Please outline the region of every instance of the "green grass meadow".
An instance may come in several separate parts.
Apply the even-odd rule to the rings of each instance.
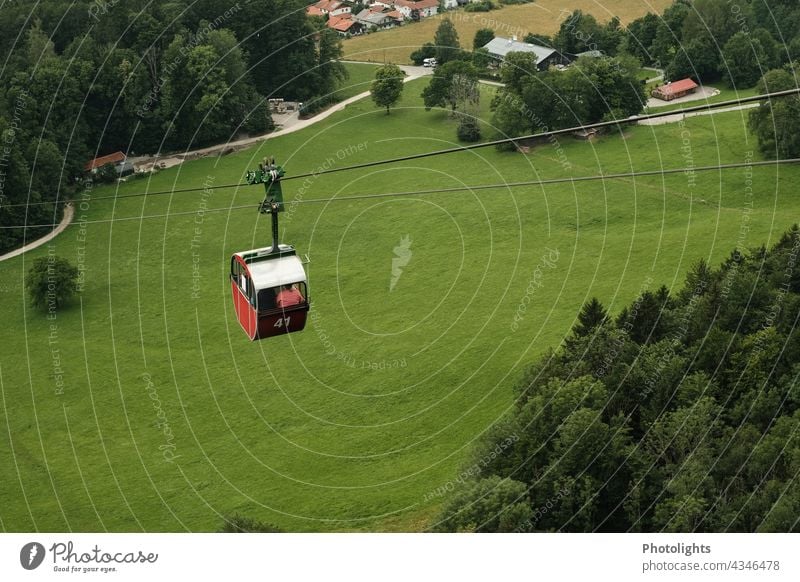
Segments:
[[[595,295],[615,313],[636,296],[646,281],[678,289],[689,266],[703,256],[716,265],[738,244],[756,246],[774,240],[798,218],[797,168],[769,168],[453,193],[325,202],[312,200],[415,190],[743,161],[758,147],[745,128],[746,112],[687,119],[684,126],[639,127],[589,143],[566,137],[523,154],[487,149],[284,182],[286,200],[303,199],[282,215],[283,240],[307,255],[312,314],[304,332],[250,344],[234,318],[227,275],[231,253],[268,244],[269,222],[255,211],[264,191],[255,187],[100,201],[101,196],[235,183],[265,155],[274,155],[291,175],[455,146],[455,122],[443,111],[424,111],[419,94],[427,80],[407,83],[402,104],[388,115],[365,99],[304,130],[231,155],[188,162],[151,178],[92,190],[91,201],[76,210],[79,221],[47,246],[0,265],[0,395],[2,402],[0,446],[2,529],[8,531],[215,531],[227,515],[239,513],[294,531],[419,531],[431,525],[444,498],[436,491],[450,489],[476,441],[513,403],[512,387],[523,367],[566,337],[583,302]],[[22,280],[33,259],[53,252],[86,269],[83,293],[51,318],[26,306]],[[394,248],[410,236],[412,257],[392,286]]]
[[[379,65],[374,64],[354,63],[343,63],[348,75],[347,79],[342,84],[342,85],[335,93],[337,100],[342,101],[349,98],[369,90],[372,82],[375,76],[375,72]]]

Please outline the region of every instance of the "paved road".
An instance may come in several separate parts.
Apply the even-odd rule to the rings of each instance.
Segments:
[[[65,206],[64,214],[60,223],[55,229],[46,235],[20,248],[0,256],[0,261],[4,261],[23,254],[28,251],[35,249],[45,244],[54,238],[59,234],[65,230],[72,220],[74,213],[74,209],[70,203]]]

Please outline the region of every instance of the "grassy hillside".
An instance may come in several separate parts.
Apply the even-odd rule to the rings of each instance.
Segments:
[[[462,46],[470,48],[476,31],[482,28],[493,28],[497,36],[510,37],[516,35],[520,40],[528,33],[555,34],[567,15],[576,9],[595,16],[602,24],[616,15],[625,24],[650,12],[660,14],[673,0],[607,0],[600,2],[593,0],[537,0],[532,3],[505,7],[485,13],[472,13],[461,10],[452,11],[398,28],[344,40],[345,59],[410,64],[409,54],[424,43],[432,41],[441,18],[449,18],[455,24]]]
[[[85,267],[86,285],[79,299],[50,319],[24,305],[22,280],[33,259],[51,252],[47,246],[0,266],[0,342],[7,348],[0,353],[0,464],[5,470],[0,489],[3,530],[215,530],[225,514],[240,513],[293,530],[403,530],[424,528],[444,499],[435,492],[453,482],[473,443],[511,404],[511,387],[521,367],[565,337],[582,303],[595,295],[614,311],[632,300],[645,283],[680,287],[686,269],[702,256],[717,264],[734,246],[766,244],[796,220],[800,206],[793,186],[800,177],[795,167],[685,176],[393,198],[299,204],[283,216],[284,239],[308,255],[313,316],[304,332],[254,344],[246,340],[233,316],[227,275],[230,253],[267,244],[269,223],[254,210],[263,192],[257,187],[100,201],[115,190],[97,188],[77,216],[86,220],[55,239],[51,251]],[[688,119],[684,126],[641,127],[592,143],[561,139],[561,153],[551,145],[538,146],[527,156],[488,149],[284,183],[286,198],[320,199],[462,185],[684,166],[688,139],[694,164],[743,161],[755,147],[740,112]],[[426,79],[407,84],[402,105],[387,116],[366,99],[310,128],[222,158],[199,160],[120,187],[119,194],[237,182],[264,155],[275,155],[292,174],[453,146],[455,124],[444,111],[425,112],[418,97]],[[394,248],[410,237],[412,256],[392,288]]]

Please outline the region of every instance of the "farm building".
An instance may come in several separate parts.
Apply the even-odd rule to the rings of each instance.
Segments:
[[[86,163],[84,167],[85,171],[95,174],[102,168],[109,165],[113,165],[119,175],[125,175],[133,172],[134,168],[133,164],[127,160],[127,155],[119,151],[114,153],[98,157]]]
[[[492,58],[499,62],[503,61],[508,54],[513,52],[532,53],[536,55],[537,59],[537,66],[539,70],[547,70],[550,66],[561,65],[568,65],[571,61],[569,58],[556,50],[548,47],[518,41],[515,39],[509,39],[501,37],[496,37],[484,46]]]
[[[668,83],[660,86],[654,89],[651,94],[652,97],[665,101],[670,101],[687,95],[695,92],[698,86],[692,79],[688,78],[679,81]]]

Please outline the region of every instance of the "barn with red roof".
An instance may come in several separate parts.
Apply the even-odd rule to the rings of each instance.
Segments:
[[[662,85],[654,89],[651,93],[652,97],[666,101],[671,101],[695,92],[699,85],[690,78],[680,80]]]

